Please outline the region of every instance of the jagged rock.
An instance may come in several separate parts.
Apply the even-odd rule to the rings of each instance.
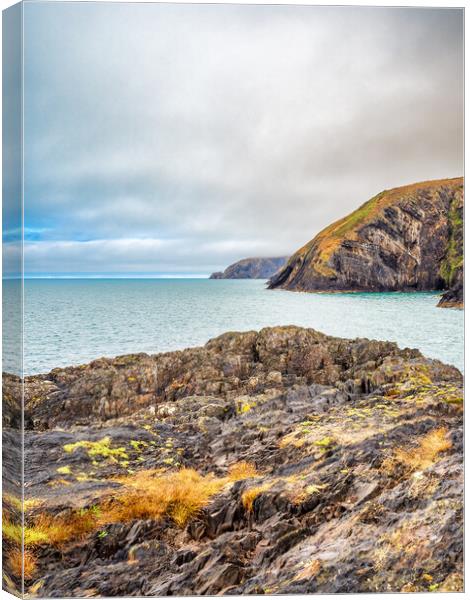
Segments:
[[[186,402],[200,416],[214,409],[221,416],[233,409],[230,401],[245,395],[256,397],[270,390],[282,390],[290,388],[295,384],[310,384],[335,385],[341,381],[344,388],[353,392],[371,390],[391,378],[382,366],[384,361],[396,357],[399,364],[420,355],[418,351],[409,349],[401,350],[393,343],[360,339],[346,340],[326,336],[316,331],[292,326],[264,328],[261,332],[228,333],[211,340],[203,347],[149,356],[145,354],[95,360],[87,365],[56,369],[45,375],[33,376],[25,378],[26,423],[38,429],[76,424],[87,425],[91,419],[103,421],[124,417],[144,410],[149,416],[164,411],[179,410],[174,401]],[[199,406],[197,401],[183,400],[193,396],[207,397],[199,402],[211,405],[215,402],[206,398],[217,396],[216,407]]]
[[[457,308],[462,309],[464,304],[463,273],[461,272],[459,277],[457,281],[453,287],[442,295],[440,300],[438,304],[439,307],[448,308]]]
[[[205,347],[153,356],[141,355],[97,360],[85,366],[54,370],[50,374],[25,379],[31,428],[25,432],[25,497],[33,504],[25,518],[31,527],[43,515],[57,517],[98,509],[96,529],[58,545],[43,543],[33,547],[38,569],[27,582],[26,592],[42,597],[71,596],[144,596],[155,595],[370,592],[462,590],[463,524],[463,441],[462,376],[456,368],[423,357],[417,350],[399,349],[395,343],[335,338],[297,327],[279,327],[244,333],[229,333],[208,342]],[[113,503],[125,486],[137,482],[140,474],[177,473],[186,467],[222,482],[203,507],[181,526],[167,514],[103,521],[103,508]],[[239,479],[229,479],[234,464],[247,471]],[[218,384],[218,394],[205,392]]]
[[[390,291],[439,290],[452,288],[462,278],[463,262],[463,178],[458,178],[419,183],[381,192],[348,216],[334,223],[319,233],[314,239],[298,250],[270,280],[269,287],[306,291]]]

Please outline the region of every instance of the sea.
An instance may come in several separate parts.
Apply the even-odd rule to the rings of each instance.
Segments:
[[[464,311],[436,307],[440,295],[435,293],[368,293],[318,294],[266,289],[266,282],[259,280],[185,279],[28,279],[24,285],[24,374],[45,373],[56,367],[82,364],[97,358],[140,352],[155,353],[202,345],[212,338],[228,331],[258,330],[264,327],[290,324],[313,328],[329,335],[348,338],[362,337],[372,339],[394,341],[401,347],[418,348],[425,355],[456,366],[463,371],[464,361]],[[18,315],[14,282],[4,281],[4,309],[14,322]],[[17,361],[8,351],[9,336],[15,337],[15,328],[7,326],[4,330],[4,371],[16,372]]]

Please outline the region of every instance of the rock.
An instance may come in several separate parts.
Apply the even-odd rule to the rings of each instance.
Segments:
[[[223,334],[201,348],[150,356],[144,354],[97,360],[85,366],[54,370],[47,375],[26,378],[26,402],[31,424],[24,437],[26,461],[25,478],[26,522],[33,532],[36,523],[87,516],[94,520],[90,528],[57,542],[45,540],[28,548],[36,560],[36,572],[27,580],[25,593],[41,597],[256,594],[428,591],[463,591],[463,417],[462,374],[455,368],[389,342],[339,339],[299,327],[274,327],[255,332]],[[136,515],[131,507],[162,481],[170,481],[176,498],[164,512],[161,497]],[[130,516],[112,510],[131,489]],[[7,521],[13,513],[13,486],[3,498]],[[183,473],[189,473],[190,487],[178,488]],[[8,442],[12,434],[7,421],[3,434]],[[11,552],[11,539],[5,538],[5,553]],[[217,394],[206,392],[217,382]],[[208,494],[199,505],[201,491]]]
[[[211,274],[210,279],[268,279],[276,273],[284,264],[288,257],[278,257],[274,258],[249,258],[243,259],[227,267],[224,272],[216,272]]]
[[[438,304],[439,307],[448,308],[454,308],[463,309],[464,301],[463,294],[464,296],[463,283],[463,274],[461,271],[458,280],[452,288],[443,294]]]
[[[282,383],[282,375],[283,374],[278,371],[270,371],[267,376],[267,380],[269,383],[280,384]]]
[[[461,280],[463,267],[463,177],[414,184],[381,192],[348,216],[330,225],[294,254],[270,280],[269,287],[305,291],[398,291],[450,289]],[[462,297],[457,288],[457,301],[452,298],[448,302],[462,302]],[[447,306],[445,299],[440,306]]]

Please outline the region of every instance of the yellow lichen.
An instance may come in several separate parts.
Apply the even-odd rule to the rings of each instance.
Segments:
[[[69,466],[63,466],[56,469],[57,473],[64,475],[71,474],[72,472],[71,467]]]
[[[99,457],[110,460],[113,462],[118,462],[118,459],[127,459],[128,455],[124,447],[112,448],[111,445],[111,440],[109,437],[105,437],[100,440],[95,442],[85,440],[64,445],[64,452],[71,453],[80,448],[84,448],[87,452],[88,456],[92,458]]]

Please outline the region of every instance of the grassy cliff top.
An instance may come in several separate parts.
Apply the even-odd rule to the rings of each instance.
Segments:
[[[391,206],[406,198],[413,197],[418,191],[425,190],[434,191],[442,187],[457,188],[463,186],[463,177],[448,179],[442,179],[415,183],[383,191],[378,194],[363,204],[357,209],[345,217],[333,223],[324,229],[312,240],[300,249],[296,254],[301,257],[305,256],[314,245],[317,250],[319,259],[315,266],[320,273],[329,269],[325,264],[333,252],[344,239],[354,240],[359,228],[374,220],[386,207]]]

